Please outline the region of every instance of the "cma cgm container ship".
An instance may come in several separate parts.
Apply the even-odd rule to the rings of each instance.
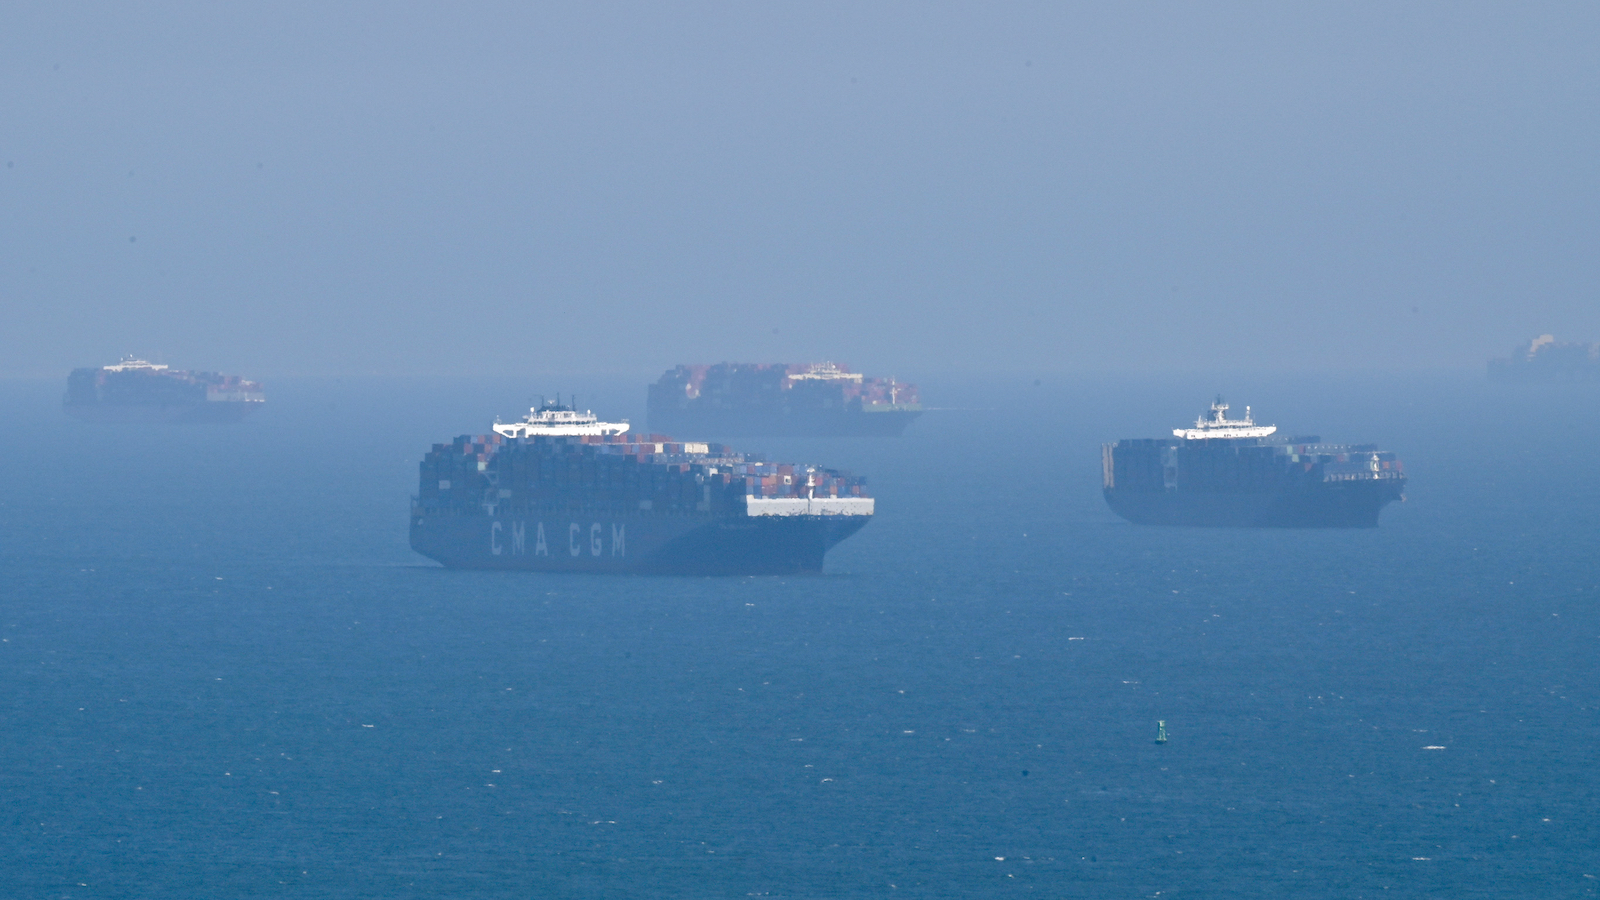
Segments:
[[[1279,437],[1274,426],[1255,425],[1247,409],[1243,420],[1227,420],[1228,405],[1217,399],[1207,416],[1200,417],[1192,428],[1174,429],[1172,438],[1121,441],[1103,446],[1104,498],[1115,513],[1136,524],[1259,527],[1377,527],[1380,510],[1390,502],[1402,498],[1406,480],[1402,465],[1393,453],[1381,451],[1376,445],[1325,444],[1317,436]]]
[[[916,386],[882,378],[868,378],[831,363],[802,365],[725,363],[713,365],[677,366],[648,388],[647,405],[650,428],[694,436],[792,436],[815,437],[860,436],[899,436],[910,422],[922,414]]]
[[[66,412],[81,419],[96,422],[218,422],[239,420],[262,406],[264,399],[261,384],[232,375],[171,369],[167,366],[129,357],[115,364],[98,368],[80,368],[71,372],[63,405]]]
[[[663,435],[628,435],[629,424],[600,422],[592,413],[546,403],[517,423],[495,425],[491,434],[458,437],[450,444],[436,444],[420,464],[419,490],[411,505],[410,540],[414,550],[451,568],[683,574],[776,574],[821,572],[826,551],[864,526],[875,511],[862,479],[828,469],[766,462],[737,454],[721,444],[673,441]]]

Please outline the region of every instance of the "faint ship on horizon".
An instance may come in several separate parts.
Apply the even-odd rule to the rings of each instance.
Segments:
[[[236,421],[260,408],[265,401],[261,384],[236,376],[210,372],[178,370],[129,356],[115,364],[96,368],[77,368],[69,374],[67,392],[63,400],[63,411],[80,419],[100,423],[126,422],[201,423]]]
[[[1543,334],[1513,351],[1510,357],[1493,359],[1488,362],[1488,375],[1491,380],[1522,383],[1583,381],[1600,380],[1600,343],[1557,342],[1552,334]]]
[[[647,390],[648,423],[650,428],[696,437],[773,436],[830,437],[855,436],[897,436],[923,412],[916,386],[887,378],[869,378],[832,362],[809,364],[722,363],[714,365],[681,365],[667,372]]]

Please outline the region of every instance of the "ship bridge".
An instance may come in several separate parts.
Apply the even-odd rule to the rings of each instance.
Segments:
[[[157,364],[137,358],[129,356],[123,358],[116,364],[102,367],[104,371],[117,372],[134,370],[157,371],[165,371],[169,367],[164,364]]]
[[[814,380],[819,381],[848,381],[859,383],[863,381],[863,375],[859,373],[853,373],[829,361],[810,365],[804,371],[788,374],[787,378],[794,381]]]
[[[1276,432],[1276,426],[1261,426],[1254,423],[1248,405],[1242,420],[1229,420],[1226,415],[1229,407],[1220,396],[1210,405],[1209,418],[1205,415],[1198,417],[1193,428],[1173,429],[1174,436],[1190,440],[1229,438],[1257,438],[1270,436]]]
[[[557,403],[543,403],[538,407],[530,408],[529,414],[519,422],[504,424],[497,421],[493,426],[494,432],[510,438],[528,438],[542,436],[599,436],[621,434],[629,430],[629,423],[625,420],[618,423],[601,422],[589,409],[579,413],[573,407]]]

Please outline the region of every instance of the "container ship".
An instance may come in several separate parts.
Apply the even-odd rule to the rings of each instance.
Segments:
[[[1491,360],[1488,364],[1488,375],[1493,380],[1507,382],[1551,382],[1600,380],[1600,343],[1557,342],[1553,335],[1545,334],[1531,340],[1528,345],[1514,350],[1510,357]]]
[[[887,378],[868,378],[831,363],[797,365],[724,363],[713,365],[684,365],[668,371],[648,389],[647,408],[649,428],[695,436],[800,436],[804,437],[897,436],[922,412],[916,386]]]
[[[1135,524],[1252,527],[1377,527],[1380,510],[1391,501],[1404,499],[1405,471],[1394,453],[1381,451],[1376,445],[1326,444],[1317,436],[1281,437],[1275,426],[1254,424],[1248,406],[1243,420],[1228,420],[1228,405],[1219,398],[1192,428],[1174,428],[1172,438],[1124,440],[1102,447],[1104,497],[1113,511]]]
[[[83,420],[95,422],[235,422],[261,407],[265,400],[261,384],[232,375],[171,369],[164,365],[129,357],[115,364],[97,368],[79,368],[70,373],[63,405],[66,412]]]
[[[819,467],[769,463],[714,443],[674,441],[660,434],[630,435],[628,422],[602,422],[591,412],[546,402],[515,424],[495,424],[489,434],[457,437],[451,444],[436,444],[421,462],[419,489],[411,504],[410,539],[413,550],[450,568],[653,574],[730,575],[818,573],[826,551],[867,524],[875,509],[862,478]]]

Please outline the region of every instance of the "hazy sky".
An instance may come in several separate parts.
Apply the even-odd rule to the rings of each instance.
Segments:
[[[590,372],[648,377],[679,361],[835,359],[879,373],[1474,367],[1538,332],[1600,341],[1600,4],[1418,3],[1100,4],[318,4],[8,4],[0,34],[0,375],[53,375],[130,353],[245,374]]]

